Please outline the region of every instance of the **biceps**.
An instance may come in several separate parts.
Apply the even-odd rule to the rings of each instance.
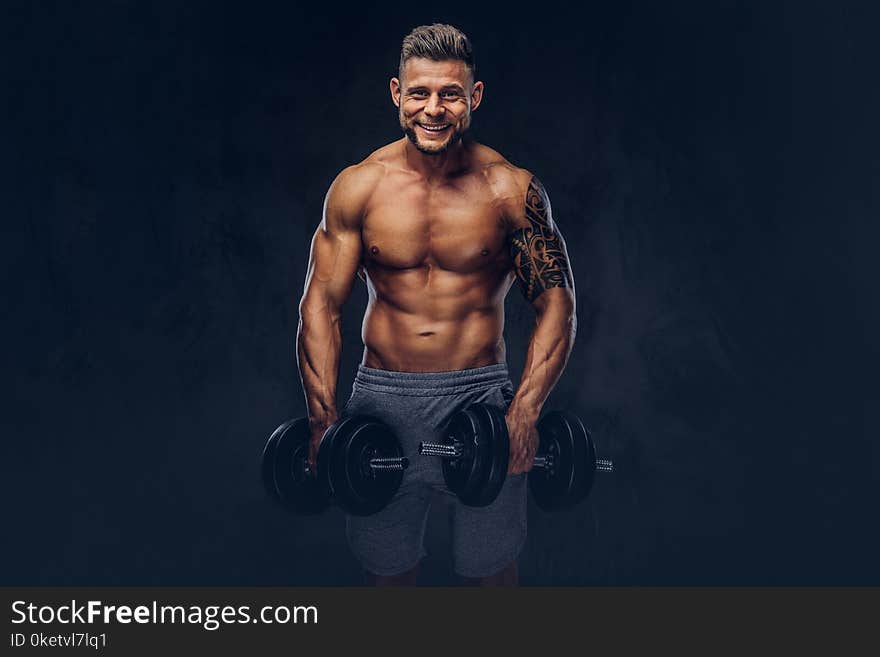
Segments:
[[[549,202],[543,189],[537,180],[533,179],[526,196],[525,209],[525,220],[522,226],[509,235],[509,249],[518,283],[528,301],[532,302],[547,289],[555,287],[572,288],[573,284],[566,247],[563,239],[552,219]]]
[[[322,304],[329,304],[336,308],[340,307],[348,297],[351,291],[360,262],[360,236],[356,233],[332,234],[320,227],[313,238],[303,303],[307,304],[310,300]]]

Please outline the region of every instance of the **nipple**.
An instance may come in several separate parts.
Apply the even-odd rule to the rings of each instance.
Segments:
[[[371,254],[373,255],[377,255],[379,252],[379,248],[376,246],[372,246],[370,249]]]
[[[484,248],[481,252],[481,255],[486,256],[490,255],[489,254],[489,250]]]

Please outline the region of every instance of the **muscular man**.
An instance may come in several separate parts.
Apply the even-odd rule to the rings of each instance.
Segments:
[[[576,331],[575,294],[566,249],[541,182],[531,172],[514,166],[494,150],[464,137],[485,92],[483,83],[475,80],[471,46],[466,36],[454,27],[438,24],[416,28],[403,41],[398,76],[389,81],[404,137],[375,151],[362,162],[344,169],[332,183],[325,199],[323,217],[313,239],[298,332],[298,362],[310,420],[312,461],[324,431],[341,415],[367,412],[393,426],[411,463],[396,497],[374,517],[347,517],[347,541],[373,584],[415,584],[431,497],[446,495],[439,460],[418,455],[419,440],[436,440],[451,415],[474,402],[491,402],[505,409],[511,444],[509,474],[497,499],[486,508],[465,507],[456,499],[450,500],[453,559],[456,572],[472,584],[516,584],[516,560],[526,536],[526,476],[537,448],[536,422],[545,401],[567,362]],[[335,399],[341,348],[340,311],[358,275],[365,281],[370,295],[362,326],[364,352],[348,403],[338,412]],[[515,394],[507,373],[504,339],[504,298],[515,280],[537,313],[522,377]]]

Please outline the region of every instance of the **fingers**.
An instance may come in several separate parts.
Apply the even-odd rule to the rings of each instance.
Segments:
[[[509,469],[509,474],[519,474],[527,472],[531,470],[533,466],[533,457],[528,454],[526,451],[525,453],[519,454],[513,461]]]
[[[309,446],[308,462],[310,471],[314,473],[316,469],[316,462],[318,450],[321,441],[320,436],[319,438],[311,440]]]
[[[328,428],[336,422],[336,418],[331,418],[330,425],[324,422],[310,421],[310,438],[308,456],[308,463],[310,471],[314,474],[316,471],[317,456],[319,451],[319,447]]]
[[[511,444],[510,459],[508,469],[508,474],[520,474],[532,470],[534,457],[537,449],[537,432],[533,430],[522,437],[511,437]]]
[[[539,442],[539,435],[535,424],[536,420],[530,415],[513,414],[509,408],[508,413],[505,417],[510,443],[510,454],[508,466],[508,474],[519,474],[530,471],[533,466],[533,461],[536,454]]]
[[[508,471],[509,474],[519,474],[524,472],[525,462],[522,451],[518,449],[512,449],[511,452],[510,461]]]

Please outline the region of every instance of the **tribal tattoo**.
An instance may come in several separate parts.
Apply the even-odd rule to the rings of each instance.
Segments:
[[[557,287],[572,288],[572,279],[563,240],[556,229],[552,219],[549,200],[541,182],[533,175],[526,195],[525,214],[529,226],[517,230],[510,235],[509,247],[519,285],[528,301],[532,302],[548,288]]]

